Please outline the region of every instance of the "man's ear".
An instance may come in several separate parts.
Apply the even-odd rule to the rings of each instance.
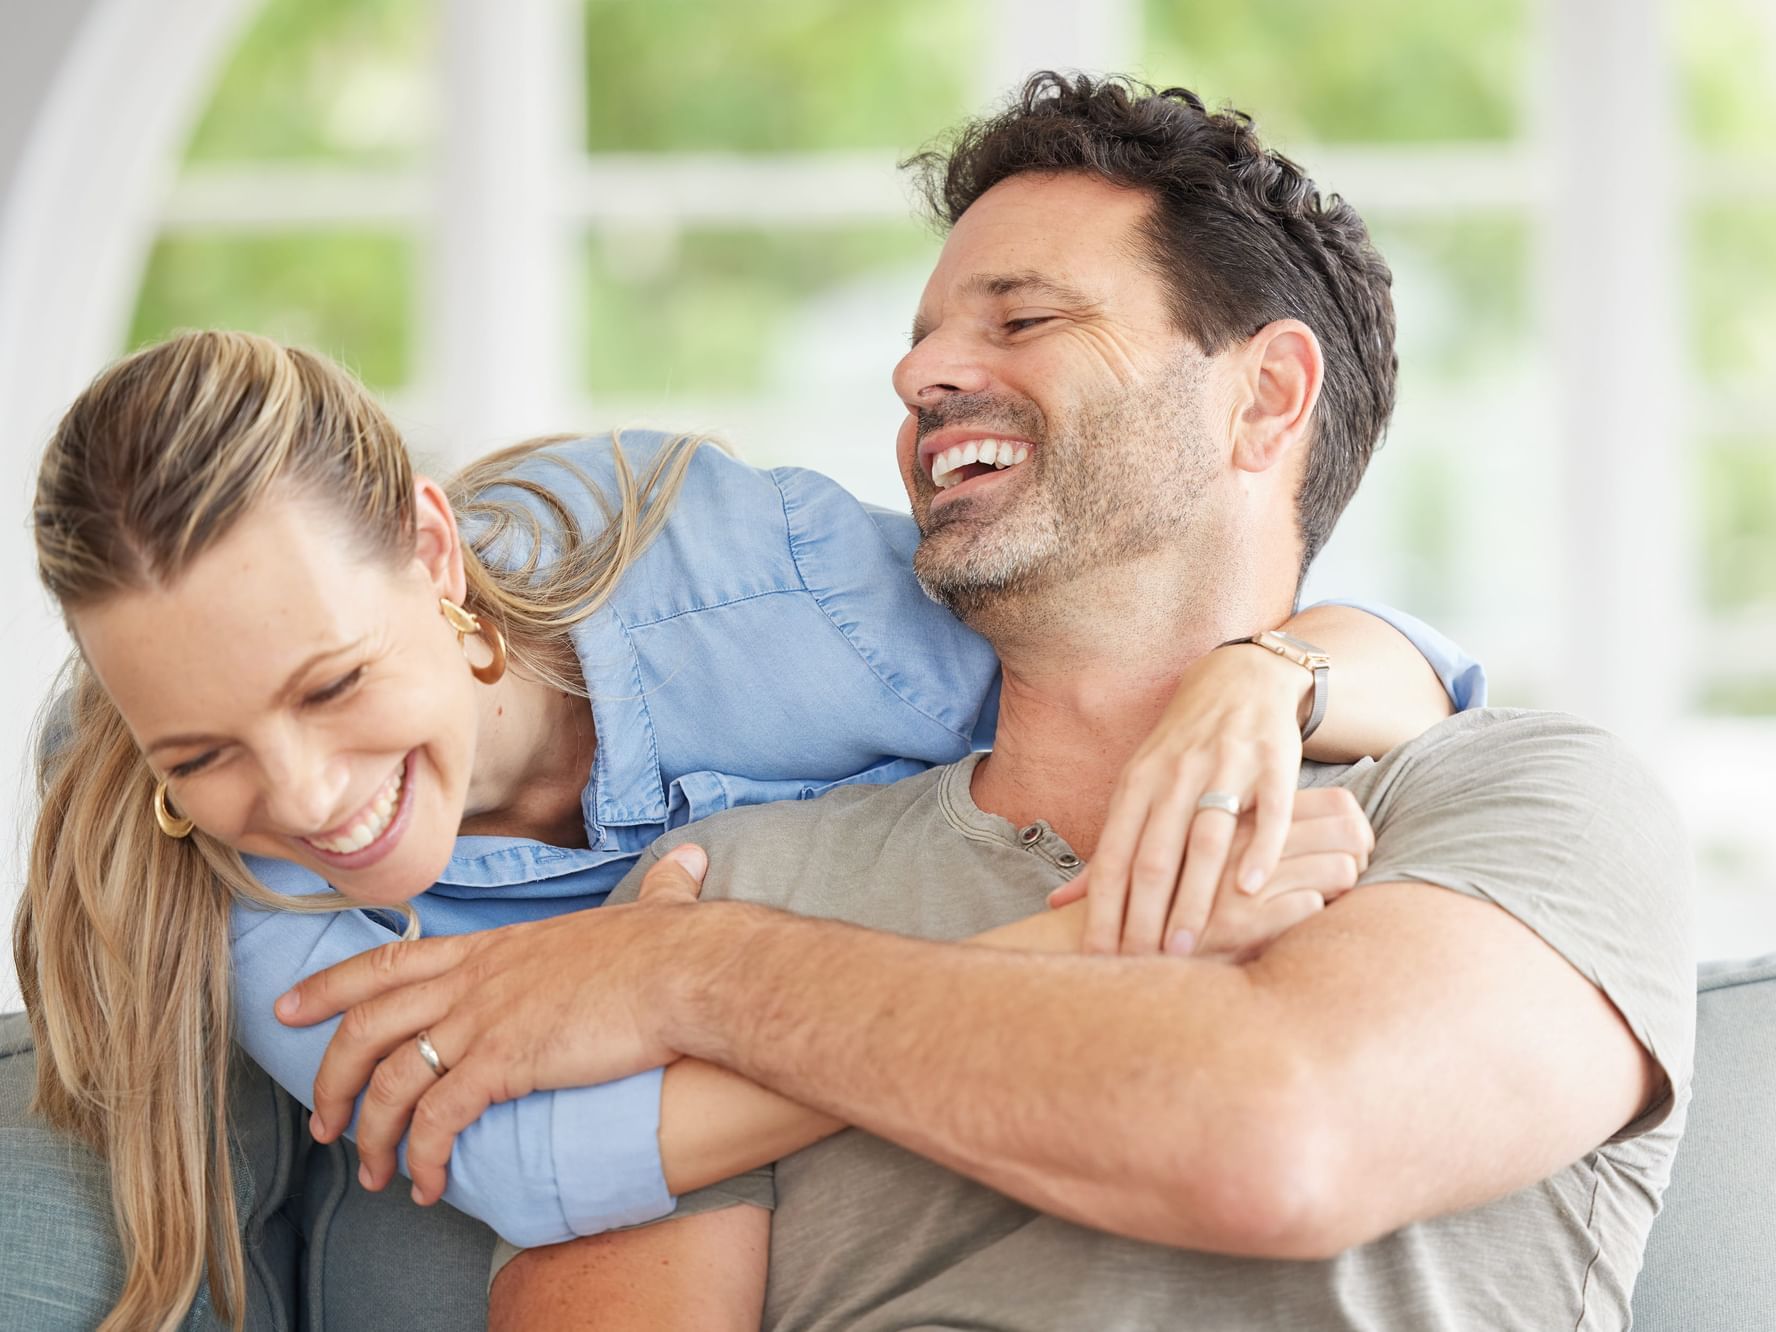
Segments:
[[[1321,348],[1313,332],[1300,320],[1284,319],[1266,325],[1246,343],[1240,354],[1244,403],[1234,423],[1234,466],[1249,472],[1266,472],[1306,442],[1323,379],[1324,368]]]
[[[453,510],[443,490],[436,482],[422,476],[415,481],[416,559],[439,596],[461,604],[466,594],[466,581],[460,535]]]

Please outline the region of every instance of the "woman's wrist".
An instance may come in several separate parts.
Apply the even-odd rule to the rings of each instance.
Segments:
[[[1270,697],[1279,700],[1282,706],[1294,707],[1298,729],[1306,725],[1313,706],[1315,681],[1313,673],[1297,663],[1254,643],[1235,642],[1214,649],[1210,656],[1238,653],[1241,671]]]

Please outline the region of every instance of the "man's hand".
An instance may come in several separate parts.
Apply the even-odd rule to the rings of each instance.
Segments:
[[[397,1146],[411,1123],[407,1162],[416,1202],[430,1203],[442,1196],[453,1140],[491,1105],[539,1090],[600,1083],[670,1063],[679,1055],[665,1040],[666,986],[674,961],[683,961],[682,925],[699,892],[708,857],[693,844],[669,852],[645,877],[638,902],[469,934],[389,944],[308,977],[277,1002],[277,1017],[291,1025],[310,1026],[344,1012],[315,1079],[312,1129],[317,1141],[331,1141],[347,1128],[357,1095],[368,1087],[357,1125],[361,1183],[381,1189],[395,1173]],[[446,1072],[436,1074],[421,1055],[416,1037],[425,1030]]]

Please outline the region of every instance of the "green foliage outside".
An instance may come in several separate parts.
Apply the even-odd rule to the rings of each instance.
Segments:
[[[749,152],[873,148],[905,153],[973,109],[979,93],[972,81],[985,35],[981,7],[952,0],[771,0],[767,3],[736,3],[732,0],[586,0],[584,15],[587,78],[585,143],[591,152],[732,151]]]
[[[1705,601],[1711,609],[1729,613],[1759,606],[1776,608],[1776,433],[1714,441],[1699,450],[1701,473],[1701,528],[1709,534],[1703,569]]]
[[[130,334],[131,347],[139,347],[185,328],[240,328],[320,351],[352,367],[370,385],[383,390],[403,385],[411,372],[413,245],[406,237],[374,233],[334,232],[242,237],[192,236],[164,239],[154,248]]]
[[[939,243],[929,232],[910,224],[903,226],[864,226],[801,232],[730,229],[695,230],[665,241],[617,232],[589,237],[586,253],[587,328],[584,385],[593,393],[626,397],[654,393],[749,395],[766,389],[765,374],[782,335],[811,299],[886,269],[930,267]]]
[[[1694,141],[1709,147],[1768,155],[1776,139],[1776,7],[1767,0],[1684,0],[1668,7],[1680,55],[1682,75],[1682,108],[1685,127]]]
[[[1532,336],[1531,237],[1526,220],[1517,217],[1393,218],[1380,215],[1368,219],[1376,246],[1392,268],[1399,321],[1398,343],[1404,374],[1412,379],[1457,382],[1523,359]]]
[[[1157,83],[1189,86],[1213,104],[1229,103],[1256,116],[1266,137],[1282,145],[1321,142],[1407,143],[1511,138],[1524,124],[1531,34],[1528,0],[1467,0],[1459,4],[1434,4],[1419,0],[1250,0],[1236,4],[1210,4],[1192,0],[1145,0],[1146,74]]]
[[[1776,206],[1738,204],[1700,208],[1692,217],[1688,248],[1691,333],[1690,344],[1693,367],[1708,385],[1760,396],[1776,421]]]
[[[413,161],[429,142],[436,82],[433,56],[438,18],[436,0],[270,0],[260,9],[227,65],[189,147],[189,159],[196,162],[316,159],[385,163]]]

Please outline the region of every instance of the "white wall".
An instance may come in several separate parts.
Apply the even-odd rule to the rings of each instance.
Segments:
[[[31,574],[34,562],[27,518],[37,456],[60,411],[122,344],[146,256],[190,126],[207,96],[215,68],[254,6],[247,0],[59,0],[53,4],[0,0],[0,324],[0,563],[12,594],[0,603],[0,642],[6,643],[0,682],[13,705],[0,714],[0,837],[29,817],[26,762],[35,712],[68,649],[61,623]],[[19,836],[0,843],[0,908],[10,920],[21,880]],[[0,1009],[17,996],[9,949],[0,969]]]

